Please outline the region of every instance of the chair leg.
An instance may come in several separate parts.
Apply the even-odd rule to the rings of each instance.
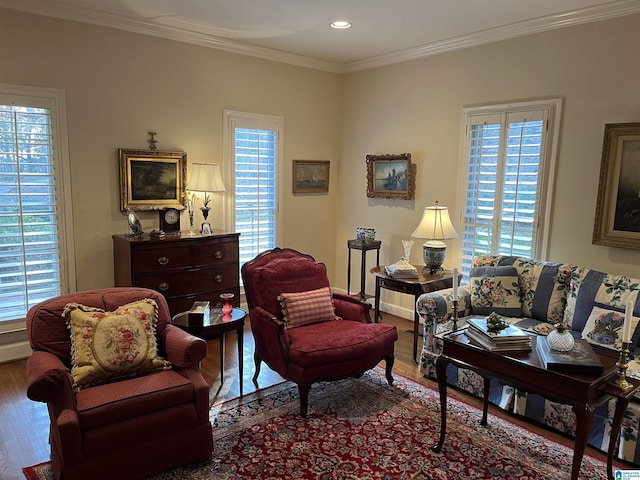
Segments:
[[[298,386],[300,401],[300,415],[305,419],[307,415],[308,405],[308,400],[311,384],[305,383],[299,383]]]
[[[253,382],[256,386],[258,385],[257,380],[258,377],[260,372],[261,363],[262,361],[260,357],[254,352],[255,373],[252,380]]]
[[[385,357],[386,368],[385,371],[387,380],[390,386],[391,385],[392,385],[394,380],[392,374],[392,369],[395,359],[395,355],[390,355],[392,356]]]

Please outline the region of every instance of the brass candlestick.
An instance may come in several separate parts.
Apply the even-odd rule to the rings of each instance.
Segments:
[[[457,330],[458,312],[458,301],[459,300],[455,299],[452,302],[452,306],[453,310],[452,315],[453,327],[453,331]]]
[[[623,342],[621,348],[619,361],[615,364],[618,368],[618,373],[616,378],[611,383],[618,388],[625,392],[633,388],[633,385],[626,380],[626,371],[628,367],[628,360],[629,348],[630,342]]]

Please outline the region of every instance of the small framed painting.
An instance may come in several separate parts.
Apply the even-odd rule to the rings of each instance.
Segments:
[[[402,154],[366,155],[367,171],[367,197],[372,198],[394,198],[406,200],[412,199],[415,194],[415,182],[416,166],[411,161],[411,153],[404,153]]]
[[[185,183],[187,156],[185,152],[149,151],[126,149],[119,149],[120,182],[121,192],[121,211],[134,210],[154,210],[170,208],[183,208],[182,200],[185,189]]]
[[[632,249],[640,249],[640,123],[625,123],[623,124],[606,124],[605,127],[601,165],[592,244]]]
[[[329,191],[330,161],[314,160],[293,160],[293,193],[326,193]]]

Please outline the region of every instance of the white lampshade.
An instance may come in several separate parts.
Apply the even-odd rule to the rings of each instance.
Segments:
[[[198,192],[225,192],[226,190],[221,177],[220,164],[196,163],[192,163],[191,174],[186,186],[186,190]]]
[[[430,274],[434,274],[441,270],[445,258],[446,250],[446,245],[442,240],[454,238],[458,235],[451,222],[447,207],[440,206],[436,200],[435,206],[426,207],[418,227],[414,231],[411,236],[428,240],[423,244],[423,257],[426,267]]]
[[[423,215],[419,224],[412,234],[413,237],[421,238],[431,240],[440,240],[449,239],[457,237],[457,233],[454,228],[450,219],[447,207],[442,206],[436,201],[435,206],[429,206],[424,209]]]

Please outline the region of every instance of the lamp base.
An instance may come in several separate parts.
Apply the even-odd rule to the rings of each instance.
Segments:
[[[423,259],[425,263],[425,270],[428,270],[431,275],[443,270],[442,264],[444,263],[446,252],[446,246],[444,242],[432,241],[423,243]]]
[[[205,221],[201,224],[201,228],[200,233],[202,236],[207,236],[212,235],[212,231],[210,223]]]

